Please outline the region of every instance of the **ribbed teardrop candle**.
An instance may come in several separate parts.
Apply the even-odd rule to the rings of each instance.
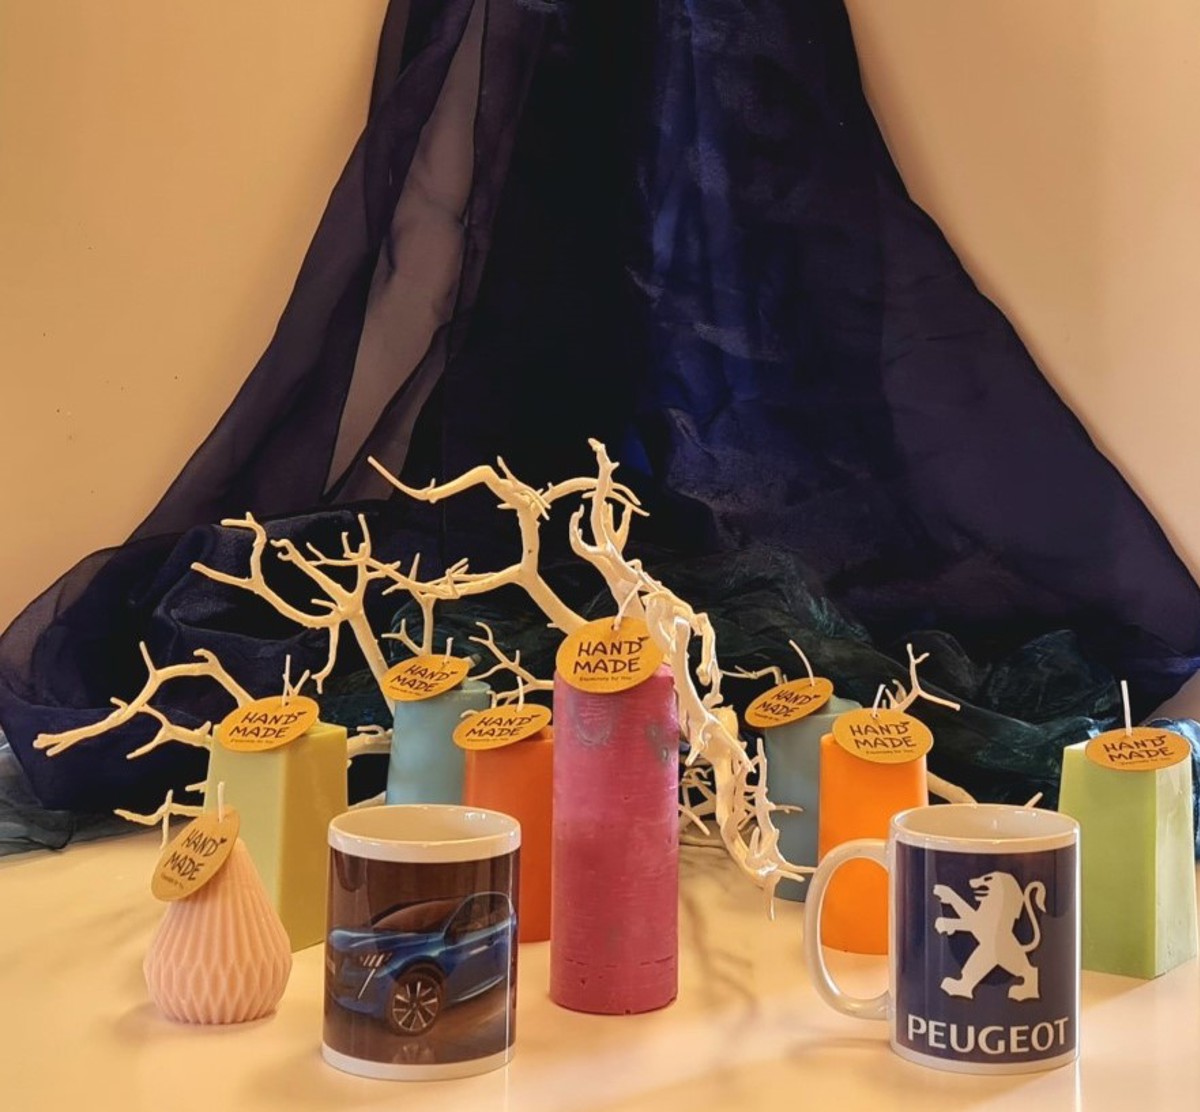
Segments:
[[[238,839],[228,860],[215,876],[191,896],[171,902],[154,936],[144,961],[144,975],[153,1002],[168,1018],[181,1022],[201,1024],[231,1024],[262,1018],[275,1010],[286,987],[293,962],[289,938],[242,840]]]
[[[672,674],[663,666],[644,682],[625,691],[610,694],[582,693],[555,676],[554,702],[555,726],[550,996],[556,1004],[581,1012],[630,1015],[667,1006],[677,995],[678,925],[678,715]]]

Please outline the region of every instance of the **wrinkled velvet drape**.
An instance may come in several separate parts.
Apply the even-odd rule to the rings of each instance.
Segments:
[[[734,663],[776,661],[799,630],[844,692],[868,700],[913,631],[938,650],[931,675],[969,703],[959,718],[940,715],[933,765],[995,798],[1053,785],[1060,749],[1115,714],[1114,676],[1129,677],[1139,712],[1169,696],[1200,664],[1200,593],[1154,520],[1041,375],[1003,315],[976,289],[933,222],[908,197],[863,96],[847,13],[837,0],[574,0],[395,0],[383,28],[369,119],[322,218],[274,337],[228,411],[126,546],[88,558],[22,613],[0,640],[0,723],[43,804],[82,811],[157,805],[166,786],[199,779],[200,753],[173,745],[132,763],[123,754],[155,730],[146,719],[50,761],[30,748],[36,735],[97,719],[112,696],[131,697],[145,678],[137,641],[161,664],[209,647],[253,691],[276,686],[286,652],[300,665],[323,660],[323,636],[298,630],[254,600],[189,572],[192,559],[243,572],[248,542],[214,522],[252,510],[280,534],[330,545],[364,508],[381,554],[425,553],[426,569],[467,554],[479,569],[511,557],[514,540],[489,500],[464,497],[432,510],[393,500],[365,459],[371,454],[418,485],[501,455],[519,476],[538,483],[591,469],[586,437],[602,438],[654,515],[636,528],[634,544],[714,609]],[[362,662],[347,648],[327,713],[358,721],[380,712],[354,674]],[[225,705],[202,684],[165,689],[157,704],[185,724],[221,716]],[[496,618],[522,626],[520,599],[495,602]],[[564,587],[584,601],[595,586],[564,573]],[[374,600],[379,629],[393,618],[386,601]]]

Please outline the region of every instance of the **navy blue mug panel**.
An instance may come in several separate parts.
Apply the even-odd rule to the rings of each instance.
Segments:
[[[1059,1058],[1075,1050],[1078,1034],[1078,890],[1075,846],[1025,853],[984,854],[931,849],[897,843],[894,875],[895,905],[896,1043],[916,1053],[952,1061],[1012,1066]]]

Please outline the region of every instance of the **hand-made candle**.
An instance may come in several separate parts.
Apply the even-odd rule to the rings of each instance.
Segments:
[[[206,807],[214,808],[216,784],[224,782],[226,800],[240,812],[242,838],[296,951],[323,940],[327,828],[332,818],[347,808],[347,735],[345,727],[318,722],[316,703],[304,696],[291,696],[285,701],[281,698],[262,699],[238,708],[222,723],[211,752],[205,789]]]
[[[832,696],[813,714],[778,725],[762,726],[762,734],[767,760],[770,793],[773,803],[800,807],[798,812],[777,812],[773,820],[779,832],[779,847],[785,859],[793,865],[815,867],[819,860],[818,837],[821,738],[829,733],[836,718],[846,712],[860,708],[859,702]],[[804,901],[808,885],[791,880],[783,880],[776,890],[776,895],[791,900]],[[747,712],[747,724],[753,726],[750,720],[753,703]],[[806,681],[794,681],[801,686]]]
[[[201,1024],[228,1024],[258,1019],[274,1011],[286,987],[292,964],[289,938],[256,871],[245,844],[238,836],[237,811],[225,807],[205,813],[187,826],[162,852],[151,887],[157,897],[171,901],[146,954],[143,969],[151,999],[164,1015],[176,1021]]]
[[[520,942],[541,942],[551,938],[551,875],[554,735],[552,726],[538,724],[549,721],[549,709],[527,704],[523,707],[512,705],[468,717],[455,733],[455,741],[465,748],[464,805],[502,812],[518,820],[522,838],[518,914]],[[511,742],[496,736],[496,730],[527,731],[531,726],[536,731]],[[501,719],[505,725],[493,726],[494,719]]]
[[[1082,965],[1087,970],[1152,979],[1197,955],[1197,937],[1191,748],[1185,738],[1161,729],[1141,727],[1109,732],[1065,749],[1059,809],[1079,821],[1082,889]]]
[[[387,804],[420,803],[463,803],[464,751],[453,743],[453,733],[465,712],[486,710],[490,702],[490,689],[485,683],[465,677],[470,662],[462,658],[435,654],[406,660],[388,672],[382,689],[396,701],[386,789]]]
[[[644,623],[625,620],[616,636],[603,630],[573,635],[584,647],[642,640],[640,650],[612,649],[611,658],[644,679],[635,686],[606,693],[571,686],[589,675],[627,675],[629,671],[604,673],[574,672],[574,663],[563,659],[571,638],[560,649],[554,687],[555,734],[550,997],[556,1004],[579,1011],[608,1014],[640,1013],[668,1005],[677,995],[678,925],[678,762],[679,728],[673,678],[668,668],[657,666],[662,654],[639,654],[650,646]],[[598,658],[584,654],[575,659],[585,664]],[[610,618],[589,627],[613,625]]]
[[[864,838],[887,840],[891,817],[902,810],[928,804],[925,754],[933,741],[928,729],[920,721],[893,709],[861,710],[846,713],[835,722],[832,732],[820,740],[818,846],[820,858],[845,841]],[[840,867],[829,882],[822,919],[822,944],[832,948],[860,954],[887,953],[888,913],[888,884],[886,872],[868,860],[853,860]]]

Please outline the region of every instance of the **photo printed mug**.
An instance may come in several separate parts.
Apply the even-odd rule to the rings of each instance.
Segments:
[[[375,1079],[424,1080],[465,1076],[501,1067],[509,1061],[513,1050],[517,963],[517,922],[520,826],[514,818],[495,811],[451,805],[415,804],[356,808],[334,817],[329,828],[330,861],[325,956],[324,1059],[338,1069]]]
[[[1049,1069],[1072,1062],[1078,1054],[1080,951],[1078,823],[1057,812],[1000,804],[950,804],[914,808],[893,816],[888,841],[851,840],[827,854],[812,877],[805,918],[805,954],[817,989],[827,1004],[851,1016],[890,1021],[892,1049],[901,1057],[926,1066],[970,1073],[1016,1073]],[[848,997],[831,980],[819,940],[822,903],[831,877],[840,865],[858,857],[875,861],[889,872],[889,990],[871,1000]]]

